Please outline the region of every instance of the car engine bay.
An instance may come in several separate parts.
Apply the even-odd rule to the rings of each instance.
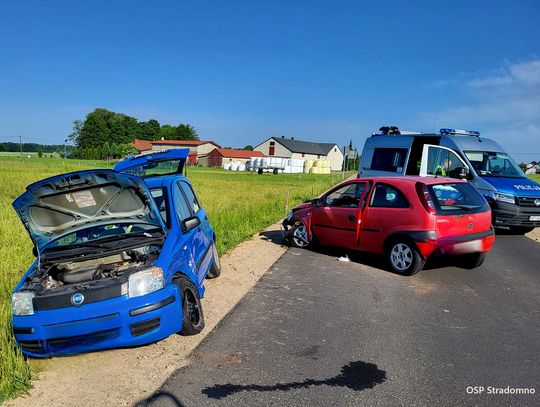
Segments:
[[[90,260],[83,256],[69,259],[63,259],[57,262],[45,262],[28,277],[24,289],[33,291],[39,296],[82,288],[87,289],[107,283],[114,282],[120,284],[126,281],[131,273],[147,268],[152,266],[159,254],[160,247],[153,245],[148,245],[127,250]]]

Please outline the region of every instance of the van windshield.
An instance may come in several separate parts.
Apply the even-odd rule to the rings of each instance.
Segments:
[[[508,178],[523,178],[524,175],[521,169],[508,154],[501,152],[473,151],[465,151],[466,156],[477,173],[481,176]]]

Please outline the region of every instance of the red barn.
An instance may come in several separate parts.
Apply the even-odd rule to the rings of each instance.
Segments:
[[[216,148],[207,155],[208,156],[203,158],[199,158],[198,163],[204,165],[211,167],[217,166],[221,166],[224,164],[234,162],[240,162],[247,163],[251,157],[265,157],[265,155],[259,151],[243,150],[228,149],[220,148]]]

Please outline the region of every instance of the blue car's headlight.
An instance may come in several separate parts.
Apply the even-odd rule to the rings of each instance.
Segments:
[[[30,291],[24,291],[18,292],[12,294],[11,300],[12,304],[12,312],[14,316],[26,316],[34,314],[33,301],[32,301],[35,296],[35,293]]]
[[[493,192],[493,199],[501,202],[515,204],[515,199],[513,195],[509,194],[501,193],[497,192]]]
[[[158,290],[164,288],[164,283],[163,270],[158,267],[154,267],[137,272],[130,275],[128,281],[128,294],[129,298],[141,296]]]

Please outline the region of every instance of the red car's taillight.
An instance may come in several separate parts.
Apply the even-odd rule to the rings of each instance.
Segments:
[[[418,193],[419,198],[427,212],[431,214],[435,214],[436,212],[436,207],[434,202],[425,184],[419,182],[419,183],[416,184],[417,195]]]

